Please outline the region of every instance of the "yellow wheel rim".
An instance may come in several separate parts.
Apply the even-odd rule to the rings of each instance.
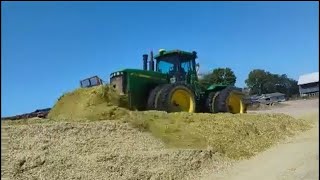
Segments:
[[[241,113],[239,114],[245,113],[245,107],[243,103],[241,98],[242,96],[238,94],[231,92],[229,96],[227,102],[229,103],[227,103],[229,108],[229,112],[232,113],[236,114],[237,113]]]
[[[171,102],[170,100],[173,109],[171,110],[175,111],[195,112],[195,101],[192,96],[188,91],[179,89],[181,90],[178,90],[174,91],[171,97]]]

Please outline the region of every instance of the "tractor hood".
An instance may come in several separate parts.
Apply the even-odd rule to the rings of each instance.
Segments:
[[[130,76],[137,76],[149,79],[156,79],[163,80],[167,80],[167,75],[159,72],[154,71],[150,71],[137,69],[122,69],[124,70],[117,71],[110,74],[110,78],[111,78],[115,76],[121,75],[125,73]]]
[[[168,78],[167,74],[159,73],[160,72],[151,71],[136,69],[124,69],[110,74],[110,84],[121,94],[128,95],[128,106],[130,109],[145,110],[147,102],[148,96],[152,89],[159,85],[168,83]]]

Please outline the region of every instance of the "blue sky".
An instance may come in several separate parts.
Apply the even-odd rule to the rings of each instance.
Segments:
[[[107,80],[111,72],[125,67],[142,68],[142,54],[152,51],[156,52],[161,48],[168,49],[180,49],[190,51],[194,50],[198,52],[200,67],[200,71],[205,72],[216,67],[230,67],[235,73],[237,77],[236,85],[242,88],[250,70],[257,68],[261,68],[274,73],[284,73],[297,80],[300,74],[318,71],[319,53],[318,33],[319,29],[318,2],[312,2],[143,2],[2,2],[1,11],[1,92],[1,115],[5,116],[32,111],[38,108],[51,107],[59,96],[78,87],[80,79],[95,75]]]

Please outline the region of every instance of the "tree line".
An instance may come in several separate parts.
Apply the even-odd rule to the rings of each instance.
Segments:
[[[299,88],[296,80],[290,78],[285,74],[276,74],[260,69],[255,69],[250,71],[246,80],[244,81],[249,91],[250,96],[254,94],[258,95],[270,93],[279,92],[285,94],[287,97],[291,97],[295,95],[299,94]],[[199,81],[202,86],[207,86],[211,84],[219,84],[230,85],[234,86],[237,79],[233,71],[229,68],[215,68],[212,72],[204,74],[202,78]]]

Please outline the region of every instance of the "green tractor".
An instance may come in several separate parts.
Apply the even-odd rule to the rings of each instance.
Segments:
[[[174,50],[170,51],[160,50],[158,55],[154,57],[152,51],[150,55],[149,68],[147,68],[148,60],[148,54],[143,54],[143,69],[126,69],[114,72],[110,74],[110,85],[114,88],[121,94],[127,96],[129,109],[142,111],[145,110],[156,110],[170,112],[201,112],[218,113],[222,112],[237,113],[246,113],[246,106],[243,100],[244,95],[241,90],[235,87],[219,84],[213,84],[208,87],[201,86],[198,79],[197,72],[198,64],[196,64],[197,53],[195,51],[189,52],[178,50]]]

